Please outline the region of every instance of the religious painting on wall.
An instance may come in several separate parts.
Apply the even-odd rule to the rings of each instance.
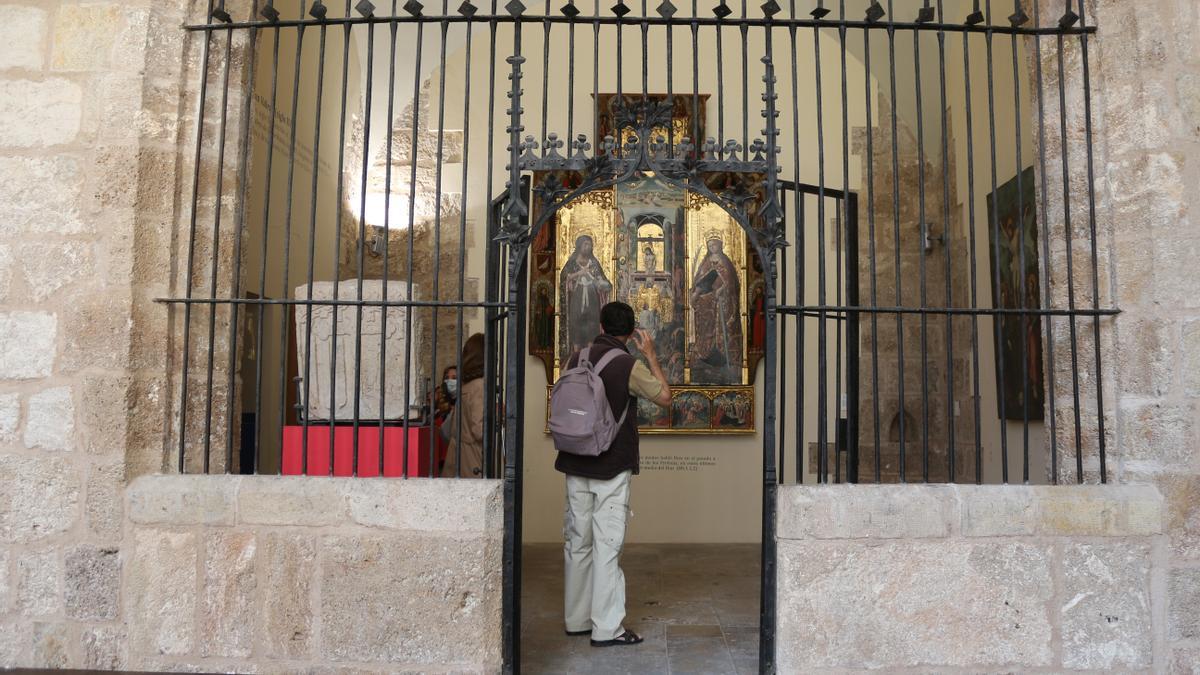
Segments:
[[[1035,202],[1036,198],[1034,169],[1029,167],[988,196],[990,260],[993,267],[992,284],[993,307],[1007,309],[1037,309],[1041,308],[1038,240]],[[1041,320],[1039,315],[1008,314],[997,318],[996,372],[999,415],[1009,420],[1044,420],[1044,393]]]
[[[727,212],[695,191],[648,172],[638,172],[624,182],[585,193],[561,207],[535,236],[531,250],[529,352],[545,362],[548,385],[552,385],[566,360],[600,334],[599,311],[605,303],[619,299],[634,308],[638,326],[652,335],[659,359],[674,394],[670,410],[642,400],[637,411],[640,430],[650,433],[754,433],[753,375],[763,350],[763,269],[743,229]],[[692,95],[678,95],[673,109],[672,136],[676,141],[692,136]],[[600,135],[613,135],[613,95],[600,95]],[[569,189],[579,184],[580,176],[566,171],[536,176],[535,182],[551,178]],[[705,175],[708,185],[734,178]]]

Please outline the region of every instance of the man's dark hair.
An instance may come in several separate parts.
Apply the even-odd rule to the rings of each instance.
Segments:
[[[635,324],[635,315],[632,307],[624,302],[615,301],[607,304],[600,311],[600,324],[605,334],[616,337],[622,337],[630,335],[634,332]]]

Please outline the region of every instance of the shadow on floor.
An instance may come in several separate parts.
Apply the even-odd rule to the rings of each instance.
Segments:
[[[524,547],[522,606],[522,671],[526,673],[597,673],[746,674],[758,672],[759,545],[627,545],[622,560],[627,582],[627,627],[647,638],[642,645],[598,649],[590,646],[588,637],[566,637],[562,617],[563,577],[562,546],[557,544],[537,544]]]

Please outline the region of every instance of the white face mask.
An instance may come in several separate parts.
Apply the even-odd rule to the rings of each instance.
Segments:
[[[458,387],[458,383],[457,379],[446,379],[443,383],[444,390],[448,393],[452,395],[456,394]]]

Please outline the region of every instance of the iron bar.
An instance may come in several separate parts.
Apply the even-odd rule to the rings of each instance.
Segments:
[[[750,27],[764,27],[833,28],[844,26],[849,29],[892,30],[931,32],[983,33],[1028,35],[1065,36],[1097,33],[1097,28],[1091,25],[1072,28],[1025,28],[1000,25],[972,25],[948,23],[902,21],[874,22],[863,20],[830,21],[798,18],[768,20],[757,18],[712,18],[695,16],[687,19],[699,25],[736,27],[744,24]],[[301,26],[338,25],[354,26],[391,23],[408,24],[484,22],[494,21],[498,24],[539,24],[544,20],[554,23],[581,23],[595,21],[604,25],[616,25],[638,23],[644,19],[602,16],[590,17],[586,20],[563,16],[544,17],[536,15],[477,14],[471,17],[428,15],[415,16],[331,17],[320,21],[308,19],[284,20],[272,23],[256,21],[224,23],[190,24],[183,27],[187,32],[224,31],[254,28],[297,28]],[[644,20],[651,26],[676,24],[678,20],[648,17]]]
[[[315,275],[317,211],[319,195],[319,179],[322,108],[324,88],[327,35],[327,27],[322,26],[319,31],[319,48],[317,76],[317,88],[314,106],[314,123],[313,154],[310,210],[308,235],[309,241],[307,256],[308,261],[306,295],[308,301],[312,301]],[[308,303],[305,307],[306,314],[304,344],[305,355],[302,380],[302,399],[299,403],[303,408],[301,448],[301,475],[308,475],[308,449],[309,445],[312,342],[312,305]]]

